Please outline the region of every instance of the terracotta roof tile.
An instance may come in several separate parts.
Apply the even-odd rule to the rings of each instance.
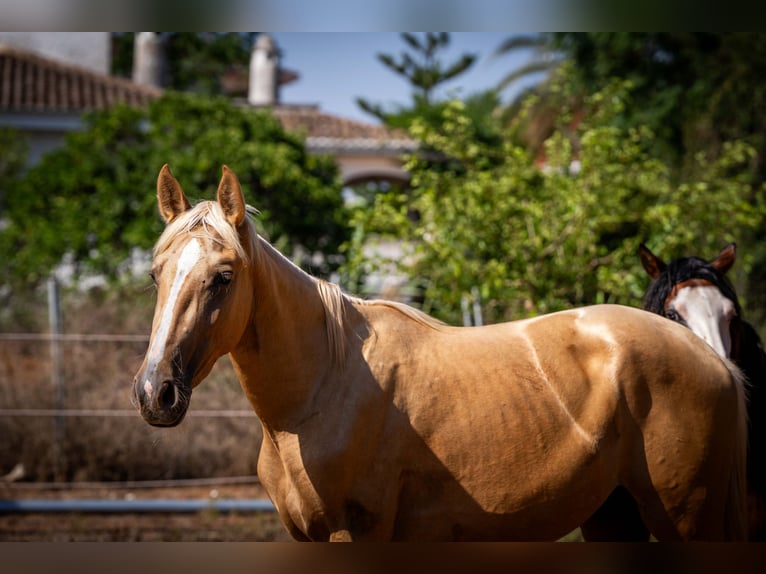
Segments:
[[[380,139],[395,137],[399,139],[407,139],[405,132],[396,132],[381,126],[364,123],[323,113],[315,107],[305,106],[276,106],[273,111],[285,129],[292,131],[304,131],[308,137],[325,137],[355,139],[359,138]]]
[[[41,56],[0,43],[0,111],[33,112],[80,112],[106,108],[116,103],[143,106],[163,93],[159,88],[137,84],[127,79],[100,74],[86,69]],[[344,151],[373,151],[395,153],[414,150],[417,144],[404,132],[320,112],[316,106],[277,105],[271,110],[286,130],[305,134],[309,148],[330,153]]]
[[[382,126],[360,122],[320,112],[315,106],[295,106],[281,105],[273,108],[274,114],[286,130],[303,133],[306,137],[309,145],[315,148],[323,148],[328,150],[347,149],[389,149],[393,151],[413,150],[417,145],[404,130],[393,130]]]
[[[11,111],[59,111],[80,112],[106,108],[117,103],[140,106],[161,95],[161,89],[136,84],[128,80],[96,73],[87,69],[60,62],[5,45],[0,45],[0,110]]]

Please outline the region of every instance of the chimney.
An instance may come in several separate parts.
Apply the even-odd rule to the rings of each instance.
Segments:
[[[132,78],[135,83],[159,87],[163,87],[165,76],[165,64],[163,40],[154,32],[139,32],[135,34],[134,49],[133,71]]]
[[[272,106],[278,104],[279,100],[278,91],[279,55],[277,48],[273,40],[268,34],[263,33],[258,36],[251,54],[249,77],[248,101],[251,105],[260,106]]]

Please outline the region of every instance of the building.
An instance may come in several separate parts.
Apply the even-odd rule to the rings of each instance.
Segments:
[[[83,113],[106,108],[117,103],[143,106],[162,95],[166,69],[161,38],[150,32],[137,33],[132,80],[111,76],[111,33],[0,33],[0,127],[12,127],[27,134],[30,148],[29,161],[33,165],[46,153],[62,145],[67,133],[83,129]],[[298,78],[298,74],[281,67],[278,49],[270,36],[261,33],[253,48],[246,78],[226,77],[221,81],[237,84],[235,91],[247,92],[247,97],[231,98],[239,105],[270,109],[286,130],[304,135],[308,152],[335,156],[344,187],[389,184],[408,185],[408,175],[402,168],[404,154],[414,152],[417,146],[406,134],[375,125],[323,113],[317,105],[285,105],[280,102],[279,91],[282,86]],[[402,293],[408,280],[391,272],[369,277],[366,292],[392,298],[409,298]],[[386,252],[395,258],[401,251],[397,241],[369,248],[375,252]]]
[[[110,53],[107,33],[84,34],[79,40],[74,34],[56,33],[49,39],[47,34],[0,33],[0,127],[11,127],[26,133],[30,147],[30,163],[35,164],[42,155],[62,145],[66,133],[82,128],[82,117],[85,112],[106,108],[118,101],[142,106],[162,93],[160,89],[136,84],[128,80],[111,76],[104,71],[106,60],[94,54]]]
[[[30,143],[30,162],[34,163],[45,153],[62,144],[66,133],[82,128],[82,115],[87,111],[106,108],[118,102],[141,106],[161,95],[165,68],[161,39],[153,32],[141,32],[136,35],[133,80],[111,76],[109,72],[111,56],[111,41],[109,32],[83,33],[0,33],[0,126],[14,127],[28,134]],[[408,177],[402,168],[402,154],[416,150],[416,143],[401,132],[324,113],[315,105],[283,105],[279,98],[280,87],[299,76],[281,67],[278,47],[268,34],[261,34],[254,45],[250,61],[247,96],[238,104],[270,108],[285,129],[305,136],[308,152],[334,155],[345,186],[381,181],[406,184]]]

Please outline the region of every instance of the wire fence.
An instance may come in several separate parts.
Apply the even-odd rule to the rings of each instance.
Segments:
[[[33,333],[17,331],[0,333],[0,449],[0,482],[14,480],[14,485],[37,483],[44,489],[60,482],[60,488],[82,488],[75,483],[95,483],[104,478],[106,488],[118,488],[117,478],[143,479],[166,478],[176,480],[215,479],[254,474],[262,435],[256,415],[244,396],[228,359],[219,360],[204,384],[194,389],[194,400],[183,425],[173,429],[156,429],[146,424],[130,401],[131,382],[149,343],[149,337],[141,334],[100,333],[62,333],[58,310],[51,314],[50,332]],[[115,324],[104,309],[94,309],[95,315],[84,320],[73,313],[69,315],[71,321],[98,327],[99,312],[108,316],[100,325]],[[54,292],[48,301],[54,307],[58,305]],[[13,473],[15,468],[23,468],[23,472]]]
[[[100,342],[113,343],[143,343],[148,345],[150,338],[144,335],[126,334],[75,334],[53,333],[0,333],[0,341],[13,342],[53,342],[86,343]],[[94,409],[54,408],[50,409],[36,408],[0,408],[0,416],[15,417],[134,417],[138,415],[135,410],[121,409]],[[243,417],[254,418],[256,414],[251,410],[214,409],[209,410],[202,410],[189,411],[189,416],[194,417],[221,418]],[[60,380],[61,375],[53,375],[54,381]]]
[[[31,482],[22,482],[14,484],[15,489],[32,491],[55,490],[75,490],[126,489],[133,490],[171,488],[176,487],[210,487],[230,485],[258,485],[260,481],[257,475],[246,475],[244,476],[213,477],[186,479],[142,480],[110,481]]]
[[[148,345],[149,338],[143,335],[121,334],[67,334],[45,333],[0,333],[0,341],[37,342],[49,342],[54,341],[74,343],[100,342],[117,343],[144,343]],[[69,409],[13,408],[0,408],[0,416],[17,417],[134,417],[138,414],[135,410],[121,409]],[[188,414],[193,417],[224,418],[237,417],[255,417],[255,413],[251,410],[222,410],[195,410]]]
[[[263,492],[255,473],[262,435],[257,418],[241,390],[228,360],[220,360],[204,383],[194,390],[195,398],[183,425],[173,429],[156,429],[146,424],[130,401],[130,384],[150,341],[146,334],[98,332],[111,325],[116,331],[140,328],[151,323],[151,316],[130,297],[119,301],[121,311],[114,308],[115,300],[86,302],[70,296],[66,325],[72,332],[65,333],[59,285],[53,280],[48,283],[47,304],[49,332],[26,332],[7,323],[0,337],[0,513],[181,513],[213,510],[217,513],[274,512],[274,506],[265,498],[248,498]],[[35,294],[32,306],[39,327],[46,303]],[[218,491],[238,493],[218,498]]]
[[[53,341],[66,342],[140,342],[148,344],[149,338],[144,335],[116,334],[74,334],[52,333],[0,333],[0,341],[28,341],[49,342]]]

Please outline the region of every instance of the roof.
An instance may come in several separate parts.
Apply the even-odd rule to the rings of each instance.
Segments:
[[[403,130],[394,130],[378,125],[365,123],[320,112],[316,106],[300,106],[278,105],[271,109],[286,131],[302,133],[306,136],[308,146],[315,150],[328,153],[373,151],[399,153],[416,149],[417,145]]]
[[[163,94],[160,88],[139,84],[127,79],[102,74],[6,45],[0,43],[0,112],[75,112],[80,113],[96,109],[104,109],[119,102],[140,107]],[[414,150],[417,144],[401,130],[391,130],[382,126],[352,120],[321,112],[316,106],[277,105],[271,109],[284,128],[288,131],[303,133],[310,149],[325,153],[360,153],[367,152],[387,154]]]
[[[161,95],[162,91],[157,88],[138,84],[125,79],[101,74],[87,69],[44,57],[6,45],[0,45],[0,111],[81,112],[106,108],[117,103],[141,106]]]

